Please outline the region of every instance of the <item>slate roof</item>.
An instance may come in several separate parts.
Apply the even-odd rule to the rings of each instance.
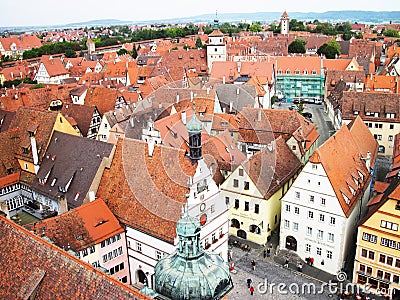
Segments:
[[[78,252],[100,243],[108,238],[120,233],[125,232],[123,228],[102,199],[95,200],[55,217],[46,219],[26,225],[25,227],[40,236],[45,236],[51,240],[57,246],[65,250],[71,249],[75,252]]]
[[[134,300],[143,299],[151,299],[129,286],[122,283],[90,265],[81,261],[68,253],[5,218],[0,216],[0,264],[8,267],[0,269],[0,298],[9,300],[11,294],[13,299],[27,299],[34,295],[38,299],[115,299],[130,299]]]
[[[268,199],[276,192],[292,177],[299,171],[302,165],[300,161],[289,148],[288,146],[282,137],[277,137],[272,148],[267,147],[259,151],[242,164],[244,169],[265,199]]]
[[[240,85],[242,86],[227,84],[221,84],[217,86],[216,92],[222,109],[229,113],[234,113],[236,114],[246,107],[254,107],[255,103],[256,93],[256,88],[252,85]],[[232,106],[232,111],[229,110]]]
[[[350,126],[343,126],[332,136],[311,155],[309,162],[317,164],[321,164],[327,175],[333,189],[345,215],[349,216],[360,198],[368,187],[371,176],[366,166],[365,161],[361,158],[366,158],[366,151],[371,152],[371,168],[373,169],[375,162],[378,147],[377,143],[361,119],[357,117],[358,120]]]
[[[186,203],[186,194],[190,192],[187,184],[189,177],[194,175],[197,165],[192,163],[183,150],[159,145],[155,145],[153,155],[149,157],[147,143],[141,141],[124,138],[126,139],[119,139],[113,161],[110,169],[104,172],[97,195],[108,203],[110,209],[122,223],[166,241],[172,244],[176,234],[175,230],[177,222],[181,215],[182,206]]]
[[[41,166],[32,186],[34,190],[51,198],[56,199],[61,196],[65,196],[69,207],[74,208],[83,204],[89,190],[102,163],[104,157],[111,158],[113,148],[112,144],[55,131],[43,158]]]

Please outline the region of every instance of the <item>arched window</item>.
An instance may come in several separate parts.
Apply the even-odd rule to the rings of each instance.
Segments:
[[[238,228],[240,228],[240,222],[236,219],[232,219],[231,222],[231,227]]]
[[[249,232],[257,234],[261,234],[261,230],[259,226],[253,224],[249,226]]]

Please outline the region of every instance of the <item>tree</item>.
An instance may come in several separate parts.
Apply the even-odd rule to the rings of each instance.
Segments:
[[[317,52],[319,55],[323,55],[327,58],[329,59],[333,59],[336,58],[337,55],[340,55],[340,49],[341,51],[340,45],[336,40],[332,39],[318,48]]]
[[[75,58],[76,56],[76,52],[74,50],[70,49],[66,49],[65,54],[66,57],[69,58]]]
[[[197,37],[195,45],[196,45],[196,48],[201,49],[203,45],[201,40],[200,37]]]
[[[125,48],[121,48],[121,49],[117,51],[117,53],[119,56],[127,54],[128,52]]]
[[[398,31],[394,29],[388,29],[384,31],[383,34],[384,36],[391,37],[400,37],[400,35]]]
[[[296,39],[289,45],[288,50],[288,52],[291,53],[305,53],[306,51],[305,46],[307,42],[301,39]]]
[[[249,31],[252,32],[261,32],[262,30],[262,28],[260,24],[253,24],[249,27]]]
[[[135,60],[136,59],[138,55],[137,50],[135,44],[133,44],[132,56]]]

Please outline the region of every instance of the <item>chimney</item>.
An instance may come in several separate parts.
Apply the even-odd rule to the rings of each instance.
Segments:
[[[208,96],[210,92],[210,88],[207,88],[206,91],[206,92]]]
[[[190,99],[192,103],[193,101],[193,91],[191,91],[190,94]]]
[[[238,95],[239,95],[239,91],[240,93],[239,88],[237,88],[236,93]]]
[[[186,119],[186,112],[184,109],[181,113],[181,119],[183,124],[186,125],[187,120]]]
[[[14,78],[14,76],[13,72],[10,72],[11,78]]]
[[[233,108],[233,103],[234,102],[230,101],[229,106],[229,112],[232,112]]]
[[[154,150],[155,143],[153,139],[154,138],[149,138],[147,142],[148,148],[148,153],[149,157],[152,157]]]
[[[238,60],[237,65],[238,72],[240,75],[241,69],[241,62],[239,61]]]
[[[367,153],[367,155],[365,161],[367,169],[369,170],[367,171],[371,171],[371,154],[369,150]]]
[[[259,110],[258,108],[257,120],[260,121],[261,121],[262,112],[261,107]]]
[[[224,75],[222,80],[223,82],[221,83],[225,84],[226,80]]]
[[[178,93],[177,92],[176,99],[176,103],[179,103],[179,99],[180,97]]]
[[[32,135],[30,138],[31,142],[32,154],[33,158],[34,168],[35,174],[37,174],[39,169],[39,165],[38,162],[39,162],[38,158],[38,154],[36,141],[35,136]]]

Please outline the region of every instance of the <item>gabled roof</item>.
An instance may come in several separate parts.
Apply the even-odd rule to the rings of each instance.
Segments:
[[[217,87],[216,92],[222,109],[229,113],[234,113],[236,114],[246,107],[255,107],[256,90],[253,85],[243,85],[237,86],[239,85],[225,84],[219,84]]]
[[[185,151],[155,144],[153,155],[149,157],[147,143],[141,141],[124,138],[119,140],[110,170],[105,170],[98,192],[98,197],[107,200],[110,209],[122,223],[166,241],[172,244],[176,234],[175,230],[177,222],[181,215],[181,209],[186,203],[186,194],[190,192],[187,184],[189,177],[194,175],[197,165],[192,163],[189,157],[185,155]]]
[[[65,197],[69,207],[75,208],[79,206],[83,203],[101,165],[104,157],[108,158],[112,158],[113,145],[108,143],[55,131],[43,158],[41,166],[32,185],[33,189],[53,199],[57,199],[61,196]]]
[[[58,58],[54,58],[50,56],[42,56],[40,62],[41,64],[42,62],[46,70],[50,77],[53,77],[68,74],[68,70],[66,70],[62,61]]]
[[[377,145],[376,141],[372,142],[373,138],[371,134],[365,132],[369,130],[362,121],[358,120],[349,131],[348,126],[343,126],[321,146],[316,150],[310,158],[310,163],[321,164],[325,171],[342,209],[345,215],[348,217],[358,201],[368,187],[371,177],[370,173],[366,166],[367,150],[371,153],[371,167],[374,167],[377,150]],[[365,141],[365,146],[359,143]]]
[[[239,165],[246,160],[246,156],[243,152],[238,149],[229,132],[226,130],[213,137],[202,143],[203,155],[209,155],[216,161],[218,165],[220,170],[233,171]]]
[[[0,264],[8,267],[0,269],[0,298],[7,299],[11,295],[17,299],[28,299],[33,295],[40,295],[40,299],[53,299],[57,297],[65,299],[71,298],[92,299],[100,298],[113,300],[122,299],[151,299],[129,286],[122,283],[101,271],[86,263],[54,245],[37,236],[33,233],[5,218],[0,216]]]
[[[55,217],[43,220],[24,226],[41,237],[45,236],[51,240],[57,246],[67,251],[69,248],[75,252],[78,252],[100,243],[108,238],[120,233],[125,232],[123,228],[102,199],[95,200]]]
[[[112,89],[101,87],[90,87],[88,90],[84,101],[86,105],[91,106],[95,106],[101,114],[102,116],[105,112],[110,111],[114,109],[117,98],[117,91],[116,89]]]
[[[0,132],[2,132],[7,131],[14,116],[15,116],[15,112],[13,112],[5,110],[0,110]]]
[[[95,106],[82,105],[74,104],[65,104],[62,108],[61,112],[66,118],[71,117],[75,120],[80,131],[85,138],[88,135],[91,122],[94,115],[96,111],[97,110]]]
[[[299,71],[300,74],[304,74],[304,71],[308,71],[308,75],[313,75],[312,72],[316,72],[314,76],[321,75],[321,58],[313,56],[278,56],[277,61],[276,71],[282,71],[282,74],[278,76],[285,76],[287,70],[290,70],[290,75],[295,75],[295,71]]]
[[[300,161],[289,148],[288,146],[281,136],[279,137],[273,142],[271,147],[267,147],[258,152],[245,161],[242,165],[248,175],[256,186],[259,192],[263,195],[265,199],[268,199],[286,183],[289,179],[295,175],[302,165]]]
[[[34,132],[37,147],[39,154],[39,161],[41,160],[46,150],[51,138],[58,113],[51,111],[47,111],[26,107],[20,107],[17,111],[15,116],[10,125],[10,129],[14,129],[18,128],[18,135],[20,143],[16,150],[15,155],[24,159],[24,160],[33,162],[31,145],[30,136],[30,132]],[[23,148],[27,148],[27,153],[23,153]]]
[[[7,176],[10,172],[12,173],[16,173],[20,171],[20,166],[16,158],[15,159],[15,154],[18,150],[20,143],[19,132],[17,128],[16,129],[12,129],[8,131],[0,133],[0,178]]]

